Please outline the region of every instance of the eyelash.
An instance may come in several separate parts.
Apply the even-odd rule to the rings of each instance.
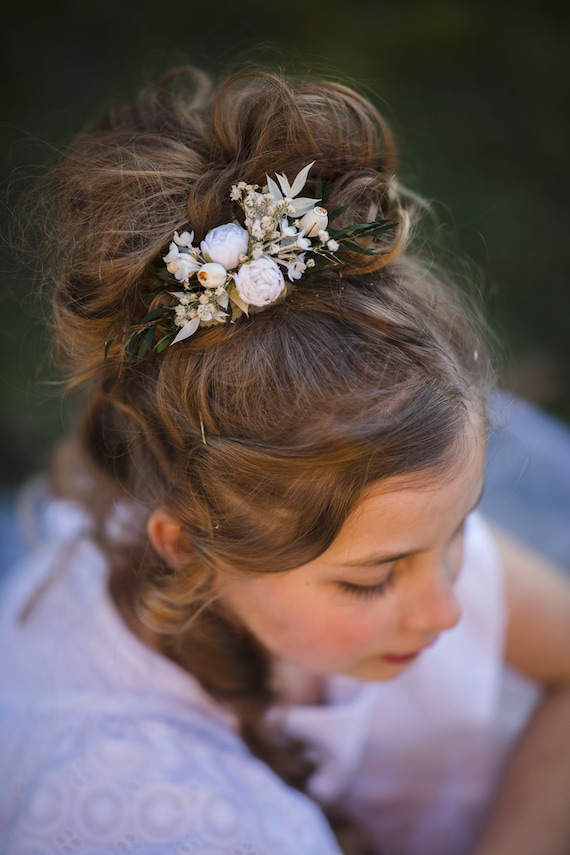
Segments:
[[[357,585],[346,582],[340,582],[339,584],[343,591],[357,597],[367,599],[384,595],[393,587],[395,581],[392,575],[391,575],[378,584],[369,586]]]

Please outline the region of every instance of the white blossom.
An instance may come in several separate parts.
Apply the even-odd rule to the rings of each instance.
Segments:
[[[168,271],[179,281],[186,281],[199,269],[201,265],[193,256],[188,253],[181,253],[175,243],[170,243],[170,251],[167,256],[163,257],[165,263]]]
[[[302,169],[295,178],[291,185],[286,176],[281,174],[275,174],[279,185],[267,175],[267,187],[273,201],[278,202],[286,202],[286,209],[288,213],[297,217],[301,217],[306,212],[314,208],[319,199],[312,199],[304,197],[296,198],[305,185],[308,173],[314,163],[314,161]]]
[[[295,243],[296,247],[302,250],[307,250],[311,249],[311,242],[309,238],[304,237],[302,231],[298,236]]]
[[[276,263],[270,257],[264,256],[242,265],[234,276],[234,280],[239,297],[246,304],[258,307],[263,307],[277,300],[286,287],[282,272]]]
[[[218,263],[228,270],[237,268],[241,254],[247,253],[249,238],[248,232],[240,226],[234,223],[227,223],[211,230],[201,243],[201,249],[206,261]]]
[[[174,234],[174,241],[178,246],[187,248],[191,247],[194,237],[194,232],[188,233],[190,232],[186,231],[179,235],[177,231]]]
[[[330,251],[335,252],[339,249],[339,243],[335,240],[333,239],[329,239],[327,243],[327,247]]]
[[[329,239],[329,235],[328,231],[324,230],[319,231],[318,236],[319,239],[322,244],[326,243]]]
[[[288,264],[287,265],[287,270],[288,278],[292,281],[300,279],[304,273],[307,267],[307,265],[303,260],[301,255],[298,259]]]

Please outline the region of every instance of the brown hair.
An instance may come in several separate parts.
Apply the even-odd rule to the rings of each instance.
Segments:
[[[367,100],[338,83],[289,80],[262,72],[238,73],[213,92],[203,74],[187,69],[174,72],[160,85],[147,89],[134,104],[114,109],[95,129],[78,137],[64,154],[51,182],[48,245],[52,247],[57,338],[72,387],[87,382],[88,396],[81,436],[83,447],[106,480],[147,508],[164,507],[178,520],[193,546],[193,558],[174,574],[142,541],[129,551],[128,568],[113,557],[116,579],[121,565],[128,580],[121,593],[164,652],[197,677],[207,691],[236,711],[244,740],[291,784],[302,786],[311,767],[287,745],[265,733],[262,716],[273,699],[268,658],[255,639],[227,615],[211,595],[212,572],[229,567],[245,573],[285,571],[315,558],[331,543],[367,485],[398,474],[448,468],[457,453],[472,406],[482,412],[489,370],[478,328],[455,295],[432,270],[405,253],[408,227],[416,206],[394,181],[394,143],[384,120]],[[194,229],[198,241],[212,228],[240,216],[228,193],[238,180],[263,184],[265,173],[283,172],[291,177],[314,159],[306,193],[313,196],[317,177],[329,186],[328,207],[347,206],[337,225],[387,217],[401,224],[390,253],[357,256],[341,271],[306,277],[289,298],[231,326],[202,329],[185,342],[130,363],[119,345],[103,360],[104,342],[124,339],[126,325],[151,309],[149,262],[160,263],[175,230]]]

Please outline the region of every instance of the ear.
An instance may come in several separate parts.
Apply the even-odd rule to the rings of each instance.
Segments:
[[[147,523],[147,531],[151,542],[156,551],[171,568],[176,570],[189,560],[193,552],[189,538],[182,531],[179,523],[163,509],[155,509],[151,514]]]

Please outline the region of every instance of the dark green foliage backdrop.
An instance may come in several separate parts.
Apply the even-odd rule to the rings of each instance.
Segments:
[[[382,105],[400,140],[403,178],[436,203],[442,240],[457,253],[464,253],[480,268],[490,319],[507,344],[503,381],[563,416],[570,418],[568,288],[568,152],[569,15],[567,3],[489,2],[482,0],[391,0],[329,0],[325,3],[218,2],[214,4],[153,0],[83,3],[54,0],[49,4],[34,2],[10,3],[3,11],[3,48],[0,54],[3,100],[0,136],[5,174],[2,233],[6,238],[9,213],[29,175],[107,104],[126,97],[173,64],[189,61],[216,72],[243,60],[304,73],[308,70],[349,77]],[[6,239],[2,247],[2,298],[0,302],[0,478],[3,483],[15,482],[45,462],[50,444],[69,418],[49,380],[49,352],[33,282]]]

